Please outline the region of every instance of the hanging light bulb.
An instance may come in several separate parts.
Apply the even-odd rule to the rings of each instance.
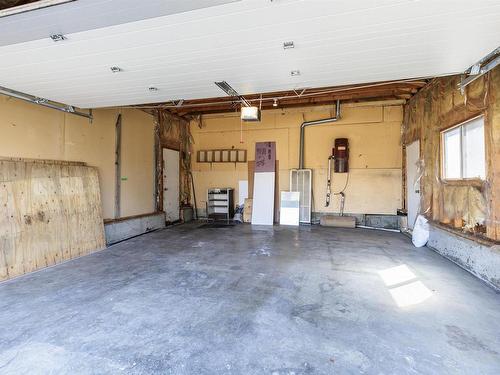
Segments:
[[[273,107],[278,107],[278,99],[275,98],[273,103]]]

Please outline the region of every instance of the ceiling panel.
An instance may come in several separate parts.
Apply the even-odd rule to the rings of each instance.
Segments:
[[[134,0],[70,0],[54,6],[47,6],[27,12],[10,15],[0,19],[0,46],[41,39],[53,34],[69,34],[162,16],[186,12],[199,9],[233,2],[241,0],[150,0],[146,2]],[[24,9],[32,5],[43,4],[49,5],[55,2],[48,0],[43,0],[20,8]]]
[[[47,38],[0,47],[0,85],[42,97],[85,108],[158,102],[179,99],[194,99],[220,96],[222,92],[214,85],[214,81],[226,80],[242,94],[310,87],[329,86],[448,74],[461,72],[498,46],[500,31],[500,3],[496,1],[477,0],[472,7],[470,1],[394,0],[323,1],[277,0],[243,0],[231,3],[75,33],[66,34],[67,40],[56,43]],[[281,43],[294,40],[295,49],[284,50]],[[119,66],[124,71],[112,74],[110,66]],[[301,76],[291,77],[290,70],[300,70]],[[149,93],[148,86],[158,87],[158,92]]]

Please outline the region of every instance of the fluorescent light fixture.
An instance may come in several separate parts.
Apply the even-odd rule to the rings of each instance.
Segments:
[[[241,119],[242,121],[251,122],[257,122],[261,120],[261,112],[259,108],[254,106],[242,106],[241,109]]]
[[[225,81],[221,81],[219,82],[215,82],[216,85],[228,95],[231,96],[239,96],[238,92],[234,89]]]
[[[0,9],[0,18],[36,10],[57,5],[59,5],[75,1],[76,0],[41,0],[37,1],[32,1],[26,4],[21,5],[12,7],[9,7],[4,9]]]
[[[291,74],[292,77],[296,76],[300,76],[301,74],[300,70],[292,70],[290,74]]]
[[[294,46],[294,42],[292,41],[288,41],[283,43],[283,47],[285,50],[288,49],[292,49],[296,46]]]
[[[117,66],[113,66],[111,67],[110,68],[111,72],[113,73],[117,73],[122,71],[123,70],[119,67]]]
[[[241,95],[234,89],[225,81],[221,81],[217,82],[213,82],[228,95],[234,97],[238,97],[238,98],[244,106],[249,107],[250,107],[250,103]]]
[[[63,34],[54,34],[50,35],[50,37],[54,42],[58,42],[63,41],[67,39]]]

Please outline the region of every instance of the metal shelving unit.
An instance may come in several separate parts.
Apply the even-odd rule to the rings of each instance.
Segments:
[[[209,188],[207,194],[207,217],[216,220],[221,219],[225,219],[228,221],[232,219],[234,215],[234,202],[233,195],[234,189],[230,188]]]

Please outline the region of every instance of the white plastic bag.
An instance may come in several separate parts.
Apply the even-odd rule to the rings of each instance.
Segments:
[[[416,219],[412,234],[412,241],[415,247],[421,247],[425,246],[428,241],[429,237],[429,224],[427,219],[421,215],[418,215],[417,219]]]

